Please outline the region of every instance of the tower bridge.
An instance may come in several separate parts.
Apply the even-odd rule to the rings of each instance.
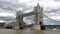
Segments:
[[[43,20],[43,13],[42,12],[43,8],[41,7],[40,6],[38,2],[38,4],[35,8],[34,6],[34,11],[30,13],[24,14],[23,15],[21,11],[18,11],[16,17],[16,22],[20,24],[19,25],[20,27],[23,22],[23,17],[27,16],[34,15],[34,25],[38,25],[40,21],[42,24]]]
[[[20,24],[19,25],[19,29],[21,27],[21,23],[23,26],[24,20],[23,22],[23,17],[34,15],[34,25],[38,25],[39,23],[42,24],[43,22],[43,16],[44,16],[50,20],[50,21],[60,23],[60,22],[52,19],[48,17],[44,14],[43,13],[43,7],[40,7],[39,2],[38,5],[34,7],[34,11],[30,12],[31,13],[22,14],[22,12],[20,11],[17,12],[16,17],[16,23]],[[16,25],[16,24],[15,23],[15,25]]]

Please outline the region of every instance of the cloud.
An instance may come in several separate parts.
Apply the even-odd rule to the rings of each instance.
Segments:
[[[13,10],[11,11],[18,9],[20,6],[20,4],[10,2],[6,1],[0,1],[0,8],[8,10]]]
[[[43,24],[46,25],[59,25],[60,24],[59,20],[57,23],[56,21],[52,19],[52,20],[47,18],[46,16],[44,19],[43,17]]]
[[[53,1],[60,2],[60,0],[55,0]]]
[[[32,16],[28,16],[30,17],[24,17],[23,21],[27,24],[31,24],[34,23],[34,17]]]
[[[27,24],[31,24],[34,23],[34,15],[31,15],[33,16],[24,17],[23,21]]]
[[[7,22],[10,21],[14,21],[15,18],[11,16],[12,17],[6,17],[0,16],[0,20],[7,21]]]
[[[9,21],[14,21],[16,16],[15,17],[16,12],[15,11],[11,11],[3,9],[0,8],[0,22],[2,22],[6,21],[4,22]]]

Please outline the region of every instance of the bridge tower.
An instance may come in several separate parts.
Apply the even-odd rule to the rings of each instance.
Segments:
[[[34,7],[34,24],[36,25],[44,23],[43,22],[43,7],[40,7],[39,3],[38,2],[37,6]]]
[[[21,26],[23,22],[23,14],[21,10],[18,10],[16,13],[16,22],[14,26],[15,29],[20,29]]]

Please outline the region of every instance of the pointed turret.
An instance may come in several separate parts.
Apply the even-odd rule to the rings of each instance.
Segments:
[[[38,2],[37,7],[41,7],[40,6]]]
[[[39,2],[35,8],[34,6],[34,16],[35,14],[34,21],[35,19],[34,23],[36,24],[40,24],[38,23],[43,21],[42,11],[43,9],[44,8],[40,7]]]
[[[41,8],[39,2],[36,7],[38,10]]]

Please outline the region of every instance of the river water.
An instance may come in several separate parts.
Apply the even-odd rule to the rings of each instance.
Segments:
[[[47,30],[43,31],[35,30],[27,30],[29,29],[25,30],[20,30],[8,29],[0,29],[0,34],[60,34],[60,29],[59,31]]]

